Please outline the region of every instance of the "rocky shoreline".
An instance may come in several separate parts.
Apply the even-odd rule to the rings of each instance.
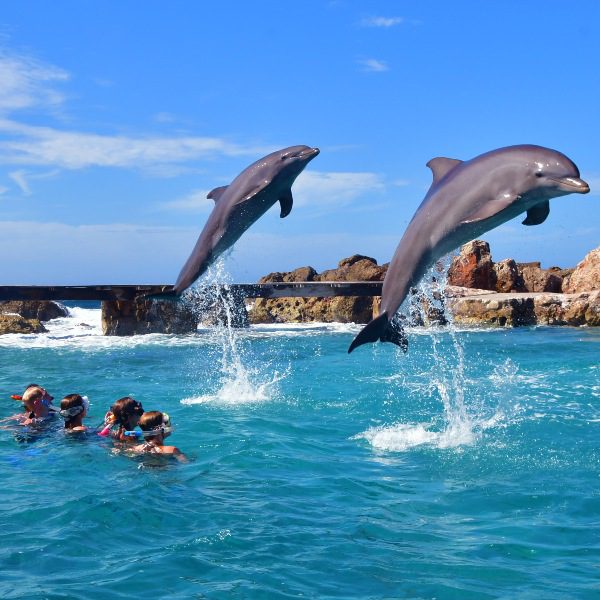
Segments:
[[[476,240],[464,245],[449,267],[444,300],[439,299],[440,306],[444,304],[454,322],[464,325],[507,327],[538,325],[600,326],[600,248],[593,250],[573,269],[556,268],[542,269],[539,263],[518,263],[509,258],[494,264],[487,241]],[[366,323],[378,314],[380,298],[293,298],[259,299],[250,304],[249,319],[252,324],[316,322],[343,322]],[[382,281],[389,265],[378,265],[375,259],[360,254],[341,260],[337,268],[318,273],[311,267],[303,267],[287,273],[272,273],[260,279],[261,283],[295,281]],[[432,306],[430,300],[419,297],[415,290],[412,299],[413,307],[409,310],[413,324],[420,325],[435,322],[444,322],[443,311]]]
[[[563,269],[556,267],[542,269],[539,263],[517,263],[511,258],[494,263],[488,243],[476,239],[463,246],[449,267],[444,292],[434,291],[426,297],[414,290],[408,312],[411,325],[445,324],[447,313],[456,324],[480,327],[511,327],[541,325],[564,326],[600,326],[600,247],[590,252],[575,268]],[[366,323],[379,314],[380,297],[340,297],[325,298],[291,298],[257,299],[246,304],[238,298],[236,326],[242,327],[252,324],[325,322]],[[201,322],[208,325],[223,320],[219,307],[212,303],[191,307],[182,303],[156,302],[140,299],[133,302],[102,302],[102,328],[105,335],[130,335],[150,333],[193,333]],[[355,255],[340,261],[337,268],[318,272],[308,265],[286,273],[274,272],[260,279],[258,283],[317,281],[383,281],[388,265],[378,265],[375,259],[362,255]],[[54,318],[68,316],[68,310],[59,303],[51,301],[0,301],[0,335],[8,333],[45,333],[44,322]]]

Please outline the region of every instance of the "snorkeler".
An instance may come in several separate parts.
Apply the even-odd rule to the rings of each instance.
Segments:
[[[39,424],[44,421],[53,416],[56,411],[51,405],[54,398],[48,393],[46,389],[35,384],[30,384],[21,397],[13,396],[13,398],[23,402],[24,412],[17,417],[21,425],[25,426]]]
[[[164,439],[171,434],[172,430],[169,416],[165,413],[158,411],[151,411],[143,414],[140,419],[139,423],[145,442],[133,448],[134,452],[171,455],[181,462],[188,462],[186,457],[176,446],[167,446],[163,445]]]
[[[82,422],[89,409],[89,401],[87,397],[76,394],[71,394],[64,397],[60,405],[60,415],[65,421],[65,432],[83,432],[88,429]]]
[[[135,400],[128,396],[118,399],[112,406],[105,416],[104,427],[98,434],[104,436],[110,435],[118,441],[131,443],[136,441],[134,437],[126,436],[125,432],[135,428],[144,412],[141,402]],[[118,427],[117,431],[111,431],[116,424]]]

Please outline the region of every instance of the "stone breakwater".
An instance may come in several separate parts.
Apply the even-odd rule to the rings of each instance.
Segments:
[[[539,263],[517,263],[512,258],[494,263],[488,243],[476,239],[463,246],[448,270],[448,283],[443,296],[435,291],[430,298],[420,296],[415,289],[411,295],[408,322],[413,325],[445,324],[445,314],[450,314],[455,322],[463,325],[507,327],[538,325],[600,326],[600,248],[593,250],[573,269],[550,268],[542,269]],[[338,297],[324,298],[286,298],[258,299],[245,305],[242,298],[232,299],[237,307],[232,321],[231,310],[226,310],[221,300],[202,298],[187,303],[154,302],[141,298],[128,301],[102,302],[102,327],[105,335],[131,335],[149,333],[194,333],[199,323],[210,325],[220,322],[232,322],[233,326],[242,327],[249,324],[321,322],[366,323],[379,313],[380,297]],[[383,281],[388,264],[378,265],[375,259],[362,255],[354,255],[340,261],[337,268],[320,272],[309,266],[283,273],[275,272],[260,279],[259,283],[282,282],[306,282]],[[0,333],[42,333],[46,331],[43,323],[54,318],[67,316],[67,309],[54,301],[0,301]]]

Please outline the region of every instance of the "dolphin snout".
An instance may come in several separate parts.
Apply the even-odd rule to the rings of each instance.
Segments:
[[[549,178],[559,186],[557,187],[567,193],[579,193],[584,194],[589,192],[590,190],[589,184],[581,178],[567,176],[569,177],[553,178],[554,177]]]
[[[320,152],[319,148],[314,147],[316,148],[310,148],[300,153],[304,156],[309,156],[313,158],[319,154]]]

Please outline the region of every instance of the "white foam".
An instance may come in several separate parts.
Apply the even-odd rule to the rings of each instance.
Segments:
[[[397,452],[404,452],[420,446],[427,446],[439,449],[452,448],[473,444],[478,436],[470,425],[454,423],[445,430],[439,431],[428,429],[428,424],[396,424],[389,426],[372,427],[352,438],[353,439],[365,439],[375,450]]]

